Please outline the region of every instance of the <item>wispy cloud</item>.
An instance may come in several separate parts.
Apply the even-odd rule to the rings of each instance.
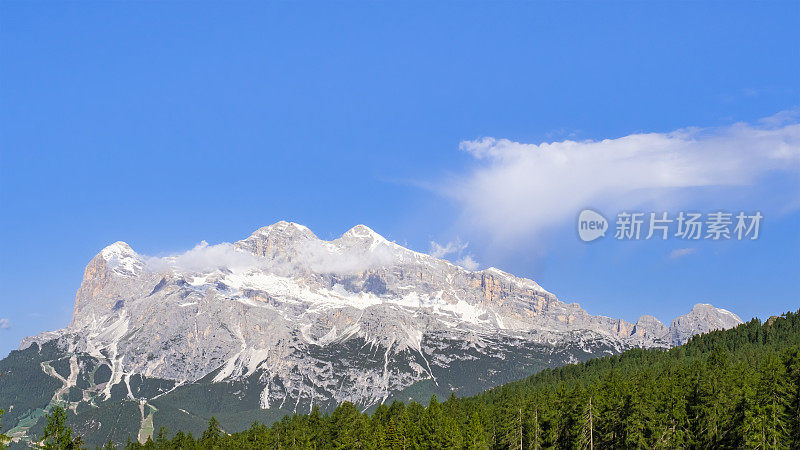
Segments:
[[[223,243],[210,246],[206,241],[202,241],[193,248],[183,253],[162,258],[156,257],[147,258],[147,262],[150,267],[157,270],[173,267],[192,272],[202,272],[224,267],[232,270],[249,268],[264,263],[262,260],[251,254],[236,250],[232,243]]]
[[[680,249],[676,249],[670,252],[669,254],[669,258],[672,259],[676,259],[690,255],[695,253],[696,252],[696,248],[682,248]]]
[[[555,226],[569,223],[581,209],[590,206],[600,208],[623,205],[632,208],[660,199],[676,189],[687,188],[752,185],[766,174],[780,171],[800,174],[800,129],[796,112],[789,111],[763,120],[756,124],[739,123],[725,127],[712,129],[686,128],[667,133],[634,134],[619,138],[596,141],[565,141],[537,144],[523,143],[489,137],[461,142],[460,149],[473,157],[476,165],[472,171],[449,180],[439,189],[461,206],[463,222],[497,240],[512,241],[521,237],[535,236]],[[797,192],[785,194],[791,199]]]
[[[6,318],[0,318],[0,329],[8,329],[11,327],[10,320]]]
[[[476,270],[480,267],[479,263],[475,260],[473,254],[463,254],[470,243],[462,243],[459,238],[454,241],[451,241],[444,245],[443,245],[431,240],[431,244],[429,254],[434,257],[439,259],[446,258],[451,255],[456,257],[454,263],[459,266],[471,271]]]
[[[269,270],[274,273],[287,275],[298,271],[310,271],[318,273],[350,274],[390,264],[395,256],[388,246],[379,246],[375,248],[353,246],[355,247],[332,248],[324,241],[311,240],[295,242],[286,252],[266,257],[260,257],[237,248],[234,244],[226,243],[211,245],[204,241],[184,253],[163,257],[144,257],[151,270],[177,269],[182,271],[202,273],[224,268],[236,271],[245,271],[258,268]]]
[[[468,243],[461,243],[459,239],[455,241],[451,241],[443,245],[433,241],[430,242],[430,246],[429,255],[440,259],[445,257],[451,254],[459,254],[468,247]]]
[[[474,259],[472,255],[467,255],[455,261],[455,264],[464,268],[471,271],[477,270],[480,266],[478,262]]]

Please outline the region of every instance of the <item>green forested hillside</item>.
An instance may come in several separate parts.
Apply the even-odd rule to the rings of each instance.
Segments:
[[[214,418],[201,437],[162,429],[147,444],[129,443],[128,448],[305,448],[309,449],[372,448],[410,449],[417,448],[735,448],[800,448],[800,315],[798,311],[762,323],[756,319],[729,331],[719,331],[695,337],[684,346],[667,350],[631,350],[618,355],[544,371],[526,379],[467,398],[452,397],[441,403],[434,396],[426,407],[414,402],[382,405],[369,416],[347,402],[328,415],[318,414],[288,416],[270,426],[255,424],[247,431],[227,435]]]

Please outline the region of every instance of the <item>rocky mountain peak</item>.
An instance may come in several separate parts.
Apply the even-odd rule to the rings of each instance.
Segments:
[[[652,315],[642,315],[637,321],[633,329],[633,334],[642,338],[663,338],[668,332],[668,328],[660,321]]]
[[[733,323],[738,324],[742,323],[741,318],[735,314],[725,309],[714,307],[713,305],[706,303],[696,303],[693,307],[689,315],[702,319],[714,321],[723,324],[728,324]]]
[[[680,345],[686,342],[689,338],[695,334],[708,332],[714,330],[732,328],[744,322],[738,316],[727,310],[721,308],[717,308],[710,304],[704,303],[696,303],[688,314],[680,316],[673,320],[669,330],[668,340],[674,345]]]
[[[136,256],[136,252],[130,247],[130,245],[123,241],[117,241],[101,250],[100,254],[107,260],[114,257],[129,256]]]
[[[316,239],[316,235],[308,228],[300,224],[286,221],[280,221],[270,225],[262,227],[253,232],[249,238],[263,239],[283,237],[292,238],[310,239],[312,238]]]
[[[380,241],[388,241],[382,236],[370,228],[362,224],[360,224],[355,226],[346,232],[341,236],[344,238],[353,238]]]
[[[336,247],[346,252],[361,252],[372,253],[378,250],[388,256],[398,250],[409,252],[409,250],[392,243],[365,225],[357,225],[344,233],[340,238],[330,242]]]
[[[116,274],[126,276],[136,276],[143,270],[144,264],[141,257],[126,243],[122,241],[118,241],[102,249],[95,259],[100,258],[104,261],[104,268],[112,271]]]
[[[286,258],[291,259],[297,248],[308,242],[319,240],[311,230],[304,226],[296,223],[284,221],[280,221],[271,225],[260,228],[254,232],[247,238],[234,244],[236,248],[253,254],[257,256],[266,257],[270,259],[281,258]]]

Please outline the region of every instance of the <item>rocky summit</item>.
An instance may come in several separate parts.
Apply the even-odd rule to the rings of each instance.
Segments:
[[[291,412],[307,412],[316,406],[325,410],[347,400],[366,410],[386,401],[415,399],[423,402],[433,394],[468,395],[552,367],[638,347],[665,347],[682,344],[696,333],[736,326],[742,321],[731,312],[701,303],[667,327],[652,316],[642,316],[636,323],[589,314],[576,303],[564,303],[536,283],[492,268],[475,272],[393,243],[361,224],[331,242],[319,239],[306,226],[278,221],[233,244],[200,245],[183,254],[159,258],[142,256],[122,241],[106,247],[89,262],[75,300],[73,319],[68,327],[24,339],[20,347],[0,363],[0,409],[5,408],[4,427],[19,445],[39,434],[45,413],[56,404],[68,405],[70,420],[89,445],[124,439],[131,433],[144,440],[161,426],[198,432],[213,414],[228,432],[243,429],[255,420],[269,422]]]

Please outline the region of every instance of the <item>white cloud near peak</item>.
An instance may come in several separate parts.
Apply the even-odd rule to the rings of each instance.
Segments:
[[[11,326],[10,321],[9,319],[5,318],[0,318],[0,329],[10,329]]]
[[[223,243],[211,245],[203,241],[186,252],[164,257],[145,257],[146,264],[154,271],[173,269],[186,272],[203,273],[222,268],[238,271],[247,271],[253,269],[269,270],[274,273],[287,276],[298,271],[308,270],[319,273],[353,274],[392,263],[394,255],[388,246],[379,246],[373,249],[356,247],[332,248],[323,241],[310,240],[298,242],[286,253],[267,258],[254,255],[238,248],[233,243]]]
[[[468,247],[468,243],[461,243],[459,239],[455,241],[451,241],[444,245],[440,244],[435,241],[430,241],[430,246],[429,255],[439,259],[445,258],[447,255],[454,254],[459,254]]]
[[[440,189],[461,207],[463,221],[497,240],[509,240],[537,235],[555,226],[570,223],[582,208],[615,205],[632,208],[657,199],[675,189],[720,186],[742,186],[754,184],[765,175],[776,171],[800,173],[800,125],[795,120],[796,114],[791,112],[777,114],[754,125],[742,123],[714,129],[686,128],[667,133],[642,133],[611,139],[530,144],[489,137],[461,142],[460,149],[474,157],[476,166],[471,172],[449,180]]]
[[[454,264],[471,271],[477,270],[480,266],[472,254],[467,254],[462,256],[469,244],[468,242],[462,243],[459,238],[454,241],[451,241],[444,245],[440,244],[435,241],[431,241],[429,255],[439,259],[445,258],[449,255],[456,257]]]
[[[251,254],[236,250],[234,245],[230,243],[225,243],[209,245],[206,241],[202,241],[190,250],[170,257],[162,258],[150,258],[148,262],[151,266],[158,268],[174,267],[191,272],[202,272],[223,267],[235,270],[240,269],[246,269],[263,263],[260,259]]]
[[[478,262],[474,259],[472,255],[466,255],[455,262],[456,265],[460,266],[465,269],[471,271],[477,270],[480,266]]]

